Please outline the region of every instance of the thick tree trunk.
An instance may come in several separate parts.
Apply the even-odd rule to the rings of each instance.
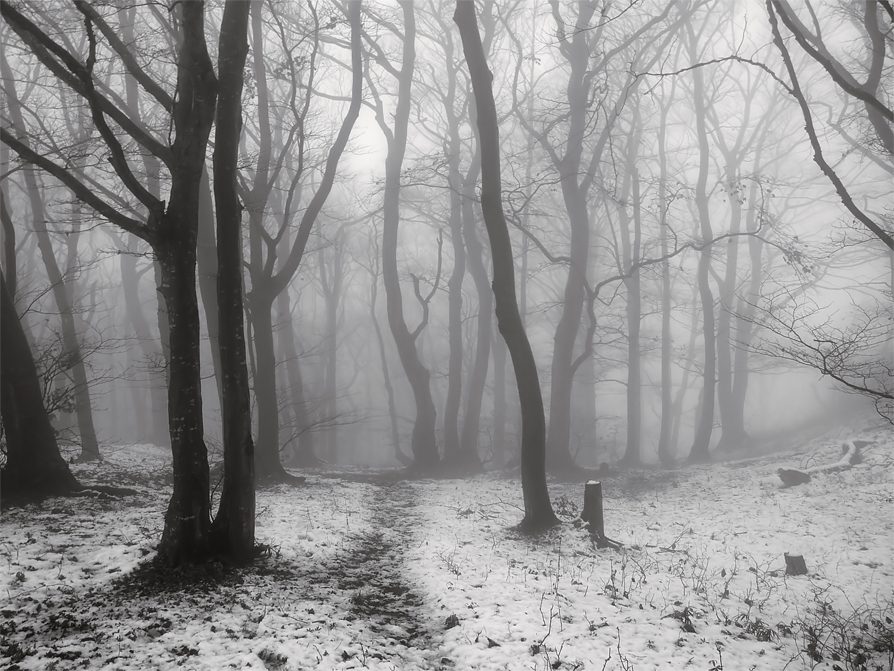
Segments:
[[[502,211],[499,133],[495,103],[491,87],[492,75],[487,65],[478,29],[474,3],[458,0],[453,20],[459,28],[472,83],[478,115],[477,120],[482,169],[481,203],[493,259],[493,287],[498,325],[507,345],[515,369],[522,412],[522,480],[525,516],[519,527],[529,531],[542,530],[558,523],[550,502],[545,473],[546,448],[545,419],[536,363],[520,317],[515,290],[514,264],[508,228]]]
[[[30,348],[4,277],[0,274],[0,395],[0,406],[7,445],[6,464],[0,472],[0,493],[3,503],[39,501],[48,496],[67,494],[82,489],[59,451],[54,432],[44,407],[40,384]]]
[[[165,517],[165,525],[158,552],[161,559],[170,566],[204,561],[209,553],[210,504],[209,495],[209,469],[203,431],[200,359],[199,310],[195,284],[195,238],[197,211],[191,228],[186,214],[190,194],[181,192],[174,199],[172,191],[171,205],[164,226],[169,232],[166,241],[155,248],[162,272],[162,291],[166,301],[169,323],[171,355],[169,362],[168,414],[172,448],[174,488]],[[195,205],[197,209],[198,175],[196,175]]]
[[[224,8],[219,37],[219,78],[220,84],[213,164],[214,170],[214,192],[217,216],[217,257],[218,263],[217,296],[220,330],[219,340],[224,458],[224,481],[218,513],[212,526],[212,540],[214,551],[243,564],[253,557],[255,534],[254,448],[251,433],[251,408],[246,353],[243,301],[242,208],[236,192],[238,147],[242,123],[242,105],[243,73],[248,50],[247,31],[250,0],[229,0]]]
[[[176,134],[172,150],[176,159],[166,211],[155,224],[153,245],[161,270],[161,290],[167,309],[170,339],[168,411],[173,459],[173,493],[166,514],[158,555],[163,563],[173,566],[204,561],[209,555],[210,504],[207,450],[203,437],[200,355],[200,326],[196,279],[196,253],[201,179],[208,140],[214,117],[217,83],[204,38],[204,2],[180,4],[183,40],[178,65],[178,99],[173,112]]]
[[[435,434],[436,412],[431,392],[429,371],[420,359],[414,335],[409,332],[403,313],[403,304],[397,260],[398,236],[400,221],[400,204],[401,172],[407,141],[408,120],[411,107],[411,90],[415,59],[415,20],[413,3],[409,0],[402,0],[400,4],[403,10],[404,24],[403,52],[398,84],[399,88],[394,118],[394,127],[385,162],[385,182],[383,210],[382,263],[388,321],[398,352],[399,357],[413,392],[416,414],[412,435],[412,447],[415,468],[425,472],[438,466],[439,458]]]

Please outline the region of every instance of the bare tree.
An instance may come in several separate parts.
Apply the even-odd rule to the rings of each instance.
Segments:
[[[518,309],[515,288],[515,273],[511,244],[502,206],[499,129],[495,102],[491,88],[492,74],[487,64],[478,28],[474,3],[458,0],[454,17],[462,38],[464,53],[471,78],[477,112],[478,139],[481,149],[481,203],[493,258],[493,287],[498,326],[505,340],[515,369],[522,412],[522,482],[526,514],[519,527],[529,531],[538,531],[558,524],[550,502],[545,473],[546,457],[546,430],[543,404],[535,360]]]
[[[861,20],[854,23],[863,30],[862,38],[867,52],[864,59],[865,77],[863,83],[833,56],[825,41],[819,20],[810,3],[806,3],[814,25],[813,31],[806,27],[786,0],[765,0],[775,45],[781,56],[791,84],[785,88],[796,100],[804,120],[804,127],[813,150],[813,160],[833,186],[847,211],[890,249],[894,250],[891,221],[880,221],[857,203],[849,187],[826,157],[813,115],[789,49],[783,37],[779,21],[785,25],[803,51],[826,71],[840,90],[863,103],[865,115],[875,137],[873,144],[879,146],[889,159],[894,155],[894,132],[892,126],[894,115],[887,101],[890,94],[883,85],[892,78],[884,76],[889,68],[885,62],[887,57],[886,38],[878,16],[883,12],[891,13],[891,4],[872,0],[864,0]]]
[[[761,330],[761,336],[746,346],[749,351],[815,369],[822,376],[831,378],[842,391],[866,397],[873,402],[879,415],[889,423],[894,424],[894,362],[891,357],[890,306],[863,301],[852,305],[845,311],[830,310],[828,306],[820,306],[814,300],[783,292],[766,306],[752,305],[754,317],[743,317]]]

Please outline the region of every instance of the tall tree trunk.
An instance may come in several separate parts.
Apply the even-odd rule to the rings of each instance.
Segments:
[[[288,288],[277,296],[277,317],[278,325],[276,329],[280,359],[285,368],[289,400],[287,404],[291,409],[293,420],[292,431],[297,434],[297,444],[288,460],[291,466],[300,467],[319,466],[321,462],[314,453],[314,433],[311,429],[310,414],[306,399],[302,371],[295,340],[296,336],[292,318],[290,304],[291,300]]]
[[[286,289],[301,263],[311,231],[332,189],[339,160],[348,142],[362,103],[363,72],[361,34],[361,1],[347,2],[346,12],[351,28],[351,58],[352,80],[351,101],[336,138],[329,150],[319,187],[306,207],[287,258],[281,261],[278,271],[273,273],[274,264],[262,258],[260,237],[270,237],[263,230],[263,208],[272,186],[267,177],[270,166],[270,143],[263,138],[254,187],[248,196],[252,234],[251,269],[252,290],[249,295],[250,314],[255,336],[258,373],[255,382],[259,419],[259,431],[255,448],[257,480],[295,482],[294,478],[282,466],[279,455],[279,423],[275,375],[271,309],[276,296]],[[263,24],[259,14],[253,14],[253,37],[256,43],[255,76],[260,81],[265,81],[263,60],[259,46],[263,39]],[[269,118],[265,111],[259,114],[262,126],[262,138],[269,136]],[[267,105],[266,88],[259,85],[259,100],[262,107]],[[286,207],[287,215],[283,225],[287,225],[291,212],[290,207]],[[260,12],[262,3],[254,3],[255,11]],[[272,380],[262,379],[262,375],[272,375]]]
[[[319,250],[319,267],[322,291],[325,304],[326,336],[329,346],[325,353],[324,390],[324,420],[327,424],[324,435],[324,454],[327,461],[334,464],[338,462],[337,381],[338,305],[343,283],[343,250],[338,248],[343,238],[343,230],[340,229],[333,242],[332,265],[328,274],[326,270],[326,259],[324,249]]]
[[[637,265],[641,259],[641,219],[639,177],[636,165],[641,132],[639,114],[635,111],[631,129],[628,134],[625,184],[622,198],[624,202],[632,201],[633,216],[628,215],[626,207],[621,207],[621,239],[626,277],[624,281],[627,300],[626,304],[628,372],[626,390],[627,425],[626,448],[621,461],[626,465],[635,466],[641,464],[642,396],[642,368],[640,339],[642,312],[640,271]],[[636,99],[633,106],[636,111]]]
[[[250,0],[228,0],[222,18],[219,41],[219,95],[213,164],[217,222],[217,253],[218,265],[217,300],[220,328],[219,340],[224,458],[224,483],[217,515],[212,526],[212,541],[215,551],[239,563],[244,563],[254,556],[255,524],[254,449],[251,433],[251,409],[246,354],[243,302],[242,209],[236,190],[239,137],[241,133],[243,75],[248,48],[247,31]]]
[[[212,190],[207,168],[203,169],[199,205],[199,215],[197,253],[197,261],[198,283],[210,345],[213,375],[218,395],[219,407],[223,416],[223,375],[221,367],[220,322],[218,301],[219,267],[217,244],[215,237],[215,213]]]
[[[408,466],[412,464],[412,459],[404,454],[400,446],[400,436],[397,411],[388,365],[385,343],[376,312],[376,308],[378,289],[378,268],[371,272],[370,301],[370,315],[376,336],[383,375],[384,384],[387,396],[392,444],[396,460],[403,466]]]
[[[744,412],[750,372],[748,348],[753,336],[753,319],[757,304],[760,300],[760,290],[763,265],[762,261],[763,241],[759,235],[748,236],[748,247],[750,266],[750,277],[745,297],[738,299],[736,311],[736,333],[737,345],[735,349],[734,357],[729,420],[733,426],[741,427],[742,433],[748,435],[745,431]],[[750,232],[757,232],[763,215],[762,209],[766,206],[763,202],[758,203],[761,196],[757,182],[753,180],[749,193],[750,206],[746,219],[746,229]],[[760,150],[754,162],[753,174],[760,175]]]
[[[738,280],[739,233],[741,228],[742,210],[742,197],[738,189],[742,188],[733,165],[728,165],[726,173],[727,193],[731,208],[731,215],[729,232],[732,237],[727,241],[727,255],[725,273],[719,287],[719,311],[717,317],[716,343],[717,355],[717,389],[718,405],[721,422],[721,437],[718,443],[718,449],[733,450],[748,440],[743,421],[744,417],[736,413],[732,394],[733,378],[733,352],[736,347],[731,333],[736,288]]]
[[[448,340],[449,344],[448,383],[444,414],[444,461],[451,465],[460,462],[459,416],[462,394],[462,380],[463,346],[462,293],[466,262],[465,244],[463,239],[462,202],[462,176],[460,170],[460,159],[461,143],[457,119],[453,112],[456,83],[452,62],[448,61],[448,92],[445,96],[445,112],[448,118],[448,139],[445,145],[445,151],[448,164],[449,209],[449,223],[453,254],[453,269],[447,284],[448,290]]]
[[[258,432],[255,451],[255,474],[258,482],[292,479],[282,466],[280,458],[280,422],[276,383],[276,362],[272,318],[272,306],[276,296],[271,292],[260,293],[259,287],[253,287],[251,294],[251,317],[257,370],[253,378],[258,417]]]
[[[628,375],[626,392],[627,418],[627,437],[625,454],[622,461],[629,465],[637,465],[641,463],[642,396],[642,357],[640,339],[642,312],[641,300],[640,271],[634,268],[624,283],[627,290],[626,315],[627,319]],[[638,263],[640,254],[640,232],[639,193],[638,176],[635,170],[632,177],[633,181],[634,235],[631,258],[632,265]]]
[[[671,420],[670,449],[674,454],[679,441],[679,434],[683,416],[683,407],[685,399],[691,385],[689,379],[693,371],[697,346],[699,313],[698,296],[698,284],[692,286],[693,294],[691,301],[689,339],[684,360],[685,364],[682,373],[679,388],[672,404]]]
[[[200,327],[198,298],[196,290],[196,252],[201,181],[207,145],[216,106],[217,84],[204,36],[204,2],[192,2],[179,5],[183,39],[178,65],[178,98],[173,111],[176,134],[172,148],[176,161],[172,170],[171,190],[166,210],[155,225],[157,232],[152,242],[161,270],[161,290],[167,309],[170,340],[168,409],[173,459],[173,493],[165,515],[165,524],[158,550],[159,558],[169,566],[204,561],[209,555],[210,506],[207,450],[203,437],[200,355]]]
[[[475,187],[480,169],[480,146],[476,140],[476,150],[464,180],[462,206],[463,236],[466,244],[469,267],[478,295],[478,311],[475,355],[471,368],[467,393],[467,401],[460,441],[460,468],[465,471],[481,471],[481,462],[478,450],[481,408],[487,377],[490,347],[491,315],[493,311],[493,301],[492,292],[488,284],[487,271],[483,260],[484,248],[476,233],[475,199]],[[470,113],[471,123],[476,123],[476,114]]]
[[[699,150],[699,168],[695,191],[695,198],[702,242],[697,273],[699,293],[701,303],[704,347],[703,385],[701,409],[697,422],[694,440],[689,457],[690,462],[710,461],[710,447],[714,418],[716,375],[716,343],[714,301],[710,283],[711,261],[711,242],[713,238],[707,189],[708,174],[710,169],[709,138],[706,125],[705,95],[701,68],[696,68],[692,70],[693,82],[693,94]],[[697,62],[695,36],[691,21],[687,21],[689,37],[689,55],[693,62]]]
[[[498,469],[502,469],[506,464],[506,435],[507,413],[506,386],[506,349],[505,342],[500,338],[495,338],[493,342],[493,349],[494,367],[493,376],[494,400],[492,446],[492,464]]]
[[[492,74],[488,67],[478,30],[474,3],[458,0],[453,20],[459,27],[476,103],[482,177],[481,202],[493,259],[493,288],[499,329],[505,340],[516,372],[523,422],[521,470],[525,515],[520,525],[523,530],[536,531],[550,527],[558,523],[550,502],[545,473],[546,459],[546,431],[543,404],[535,359],[520,317],[515,290],[515,270],[509,233],[502,209],[499,132],[495,103],[491,86]]]
[[[669,203],[667,193],[668,172],[667,167],[667,122],[669,105],[661,107],[657,142],[658,146],[659,170],[658,195],[660,221],[659,225],[660,251],[663,260],[661,264],[661,336],[660,389],[661,401],[658,455],[661,465],[666,468],[672,467],[675,459],[676,444],[671,441],[673,418],[672,388],[673,384],[672,368],[673,338],[671,327],[671,283],[668,241],[668,213]],[[670,94],[673,101],[674,88]]]
[[[435,434],[436,412],[431,392],[429,371],[420,359],[416,344],[417,335],[409,331],[403,313],[403,302],[397,260],[398,234],[400,223],[400,205],[401,173],[406,146],[409,115],[412,101],[411,91],[415,59],[415,20],[413,2],[409,0],[400,0],[404,21],[403,55],[398,80],[398,93],[394,119],[393,135],[389,143],[385,164],[385,181],[383,210],[382,265],[389,327],[395,340],[400,360],[412,389],[416,408],[416,415],[412,435],[412,447],[415,467],[423,472],[431,470],[438,465],[439,457]]]
[[[587,97],[589,85],[585,82],[590,64],[590,22],[596,10],[596,4],[580,2],[572,36],[565,43],[564,54],[570,67],[566,91],[569,113],[565,153],[557,164],[565,207],[568,215],[570,228],[569,265],[562,305],[562,311],[555,330],[551,372],[549,426],[547,437],[547,464],[551,471],[571,471],[577,467],[570,453],[571,399],[574,371],[572,365],[574,358],[574,346],[580,327],[586,293],[585,287],[590,245],[590,226],[587,200],[589,189],[582,160],[584,137],[589,115]],[[559,10],[553,5],[554,14]]]
[[[479,306],[477,324],[476,347],[468,388],[466,410],[463,421],[460,444],[461,462],[463,470],[480,471],[482,467],[479,452],[479,440],[481,411],[488,370],[490,355],[490,336],[493,306],[490,288],[484,275],[484,283],[475,282],[479,289]],[[476,241],[478,258],[471,265],[479,265],[486,274],[480,255],[482,251],[480,243]],[[470,256],[474,255],[470,248]],[[472,271],[474,275],[479,271]]]
[[[6,463],[0,473],[0,493],[4,504],[14,501],[38,501],[48,496],[66,494],[82,489],[59,451],[54,432],[44,406],[39,379],[32,354],[4,276],[0,273],[0,397],[0,405],[7,446]]]

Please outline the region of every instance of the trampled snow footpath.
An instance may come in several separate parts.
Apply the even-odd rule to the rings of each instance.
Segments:
[[[41,505],[4,511],[0,523],[0,668],[19,669],[591,669],[728,669],[890,669],[894,659],[894,503],[894,443],[888,431],[870,435],[863,462],[843,472],[816,475],[806,486],[778,489],[777,466],[809,467],[838,459],[838,441],[820,441],[795,454],[667,472],[638,470],[604,480],[606,534],[624,545],[622,550],[596,549],[585,529],[573,523],[583,499],[583,484],[550,483],[551,497],[565,524],[539,538],[521,536],[511,528],[521,519],[519,481],[488,475],[466,480],[400,480],[397,475],[355,471],[310,474],[304,487],[276,487],[258,492],[258,538],[271,549],[253,568],[237,571],[218,566],[159,577],[140,564],[153,555],[170,490],[165,480],[170,456],[154,447],[134,446],[112,452],[101,466],[77,466],[81,479],[138,488],[140,496],[120,500],[93,498],[53,499]],[[785,576],[784,552],[804,555],[808,576]]]

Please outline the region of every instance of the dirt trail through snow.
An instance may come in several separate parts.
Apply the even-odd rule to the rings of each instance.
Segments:
[[[346,547],[321,568],[320,579],[328,582],[350,598],[352,615],[368,624],[370,631],[379,637],[419,651],[436,662],[438,645],[432,632],[427,630],[422,614],[423,602],[416,587],[407,580],[406,554],[416,535],[414,531],[417,523],[416,500],[416,488],[410,483],[390,477],[377,477],[367,481],[377,485],[371,498],[363,504],[372,511],[373,528],[347,539]]]

